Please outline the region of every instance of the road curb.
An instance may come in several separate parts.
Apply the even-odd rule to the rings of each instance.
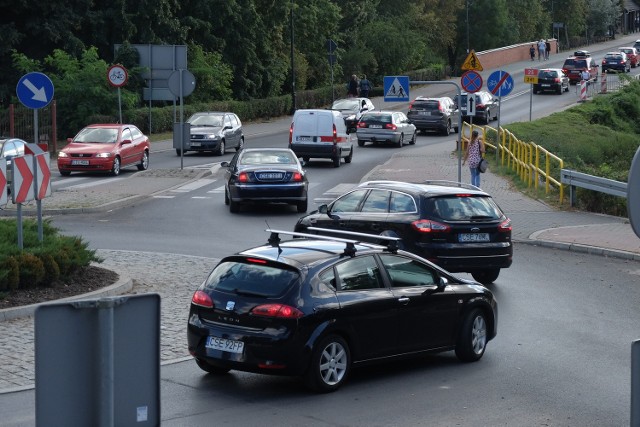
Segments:
[[[513,239],[513,243],[521,243],[535,246],[539,246],[554,249],[558,249],[601,256],[616,258],[625,260],[640,261],[640,254],[619,250],[603,248],[582,244],[558,242],[546,240],[526,239]]]

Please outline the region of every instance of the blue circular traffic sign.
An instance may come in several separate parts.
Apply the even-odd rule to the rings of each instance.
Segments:
[[[461,85],[465,91],[469,93],[473,93],[477,92],[481,89],[483,84],[483,80],[481,76],[478,72],[472,70],[470,71],[466,71],[461,77]]]
[[[512,90],[514,86],[514,82],[512,77],[507,72],[503,71],[494,71],[489,77],[487,83],[487,87],[492,94],[500,97],[508,95]]]
[[[21,103],[28,108],[35,109],[46,107],[51,101],[54,95],[54,86],[49,77],[42,73],[38,72],[32,72],[23,76],[19,81],[16,88],[16,94]]]

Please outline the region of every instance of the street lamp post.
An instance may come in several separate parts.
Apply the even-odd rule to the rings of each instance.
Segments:
[[[294,4],[293,0],[291,1],[290,16],[290,31],[291,59],[291,87],[292,105],[292,109],[291,114],[294,114],[296,109],[296,100],[295,77],[295,72],[294,49],[294,12],[293,10]]]
[[[466,35],[467,53],[468,55],[470,51],[469,24],[469,0],[466,0]]]

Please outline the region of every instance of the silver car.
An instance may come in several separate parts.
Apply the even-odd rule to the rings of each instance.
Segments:
[[[401,112],[387,111],[375,111],[363,114],[358,123],[356,133],[358,146],[363,147],[366,142],[392,144],[398,147],[402,147],[406,143],[415,144],[417,131],[416,126],[412,124],[405,114]]]
[[[244,147],[244,137],[242,123],[238,116],[231,112],[199,112],[192,115],[187,121],[190,125],[190,137],[189,141],[184,143],[184,152],[191,151],[209,151],[221,156],[225,154],[227,148],[234,147],[237,152]],[[176,152],[179,157],[182,154],[180,148],[176,148]]]
[[[334,110],[340,111],[345,121],[348,133],[355,132],[356,130],[358,120],[363,112],[375,110],[375,106],[369,98],[357,97],[352,98],[338,99],[333,102],[331,109]]]

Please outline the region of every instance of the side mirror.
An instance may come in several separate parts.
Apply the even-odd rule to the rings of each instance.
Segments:
[[[229,163],[228,161],[224,161],[222,162],[221,162],[220,166],[223,167],[229,167]]]
[[[73,140],[73,138],[67,138],[67,143],[71,143]]]
[[[439,287],[444,287],[449,284],[449,280],[445,277],[441,276],[439,280]]]
[[[124,139],[126,140],[122,140],[121,144],[123,145],[127,144],[131,144],[132,142],[132,140],[128,139]]]
[[[319,206],[318,211],[319,213],[326,214],[328,213],[328,206],[325,204],[323,204]]]

